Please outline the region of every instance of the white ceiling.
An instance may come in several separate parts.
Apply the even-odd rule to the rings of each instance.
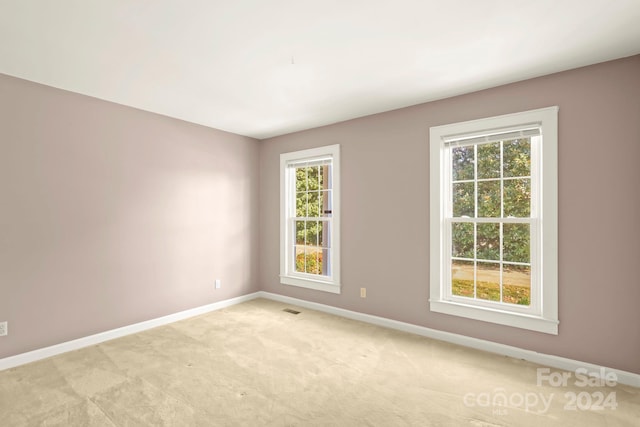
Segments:
[[[247,136],[261,139],[508,83],[586,65],[640,53],[640,0],[209,0],[0,0],[0,72],[21,78]]]

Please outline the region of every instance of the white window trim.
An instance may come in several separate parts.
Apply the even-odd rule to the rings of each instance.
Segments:
[[[341,290],[340,273],[340,161],[340,146],[338,144],[280,154],[280,280],[282,284],[340,294]],[[288,271],[287,261],[290,257],[291,246],[289,243],[291,239],[289,227],[287,225],[287,208],[290,202],[291,192],[289,187],[290,181],[287,176],[287,167],[289,163],[315,159],[324,157],[332,157],[332,187],[333,197],[332,206],[331,249],[332,255],[331,262],[332,276],[329,281],[325,276],[304,275],[300,273],[293,275]]]
[[[524,112],[434,127],[430,129],[430,311],[458,316],[552,334],[558,335],[558,298],[557,209],[557,161],[558,127],[557,123],[558,107],[550,107]],[[538,269],[532,268],[532,280],[539,280],[541,297],[540,305],[534,314],[515,306],[513,310],[498,305],[494,307],[462,301],[458,298],[449,298],[445,287],[451,287],[446,279],[450,274],[444,268],[450,253],[450,247],[447,237],[445,216],[446,202],[443,198],[446,193],[444,186],[449,181],[443,177],[443,171],[448,170],[445,164],[447,151],[445,141],[457,135],[479,134],[497,129],[519,128],[531,124],[538,124],[542,130],[543,140],[539,147],[537,162],[532,162],[532,176],[539,175],[541,197],[538,212],[537,224],[539,235],[540,246],[532,249],[538,258]],[[532,148],[532,159],[535,154]]]

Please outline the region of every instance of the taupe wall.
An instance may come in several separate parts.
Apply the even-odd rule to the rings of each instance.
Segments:
[[[9,336],[0,338],[0,358],[256,291],[257,287],[258,183],[259,141],[0,75],[0,321],[9,320]],[[213,291],[214,279],[222,279],[222,289]]]
[[[505,344],[633,372],[640,373],[640,202],[640,55],[461,96],[262,141],[260,156],[260,285],[263,290]],[[429,170],[428,133],[431,126],[521,111],[559,105],[559,335],[555,336],[429,312]],[[278,162],[279,153],[329,144],[342,144],[342,295],[337,295],[281,285],[278,279],[279,199]],[[359,298],[359,287],[367,287],[367,299]]]
[[[258,142],[254,140],[0,75],[0,321],[9,320],[10,336],[0,338],[0,358],[244,294],[259,289],[542,352],[640,373],[640,269],[640,190],[640,56],[620,60]],[[560,105],[559,177],[560,251],[560,334],[553,336],[428,312],[429,232],[428,130],[431,126],[542,107]],[[342,144],[343,293],[337,296],[278,284],[278,165],[281,152],[337,143]],[[212,291],[213,279],[222,278],[223,289]],[[367,299],[359,298],[359,287],[367,287]]]

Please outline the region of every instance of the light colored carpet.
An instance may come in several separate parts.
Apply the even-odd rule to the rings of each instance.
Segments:
[[[537,364],[494,355],[264,299],[258,299],[215,312],[20,367],[0,372],[0,426],[383,426],[640,426],[640,390],[632,387],[576,387],[574,376],[566,387],[537,386]],[[614,397],[618,407],[595,410],[591,406],[599,397],[598,392]],[[573,394],[587,393],[576,400],[576,410],[565,409]],[[551,402],[547,411],[540,399],[534,407],[534,396]],[[282,311],[288,307],[301,311],[296,315]],[[498,399],[503,392],[507,399],[506,406]]]

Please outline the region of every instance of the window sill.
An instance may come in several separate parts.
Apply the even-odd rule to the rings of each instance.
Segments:
[[[329,282],[317,280],[313,280],[296,277],[288,276],[280,276],[281,284],[300,287],[332,293],[337,294],[341,294],[341,288],[339,284],[334,284],[333,282]]]
[[[430,300],[430,310],[434,312],[458,316],[498,324],[525,329],[556,335],[558,334],[558,321],[537,316],[498,310],[489,308],[475,306],[454,302],[438,300],[440,301]]]

